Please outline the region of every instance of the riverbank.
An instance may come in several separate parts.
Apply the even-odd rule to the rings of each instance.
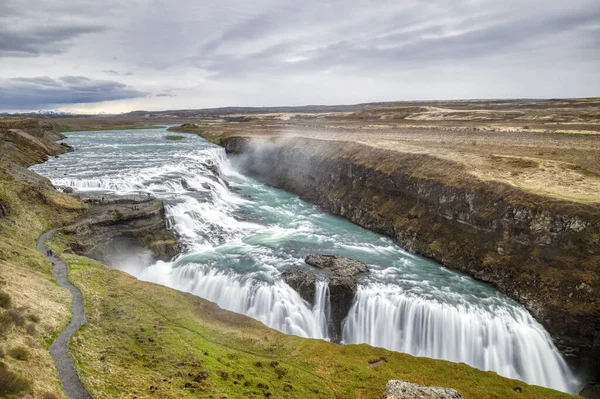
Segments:
[[[251,123],[221,126],[189,125],[171,130],[198,134],[225,147],[228,152],[238,154],[243,169],[270,184],[298,194],[334,214],[340,215],[362,226],[392,237],[405,248],[489,283],[526,305],[530,311],[553,335],[563,350],[580,368],[593,370],[591,380],[598,379],[598,350],[600,344],[600,281],[598,274],[600,258],[600,205],[595,188],[599,181],[592,155],[597,149],[596,138],[567,143],[525,132],[517,132],[507,138],[479,132],[411,129],[396,131],[350,127],[340,123],[337,129],[330,120],[306,126],[293,123]],[[560,164],[561,170],[571,170],[578,175],[572,183],[545,162]],[[541,155],[534,159],[526,154],[537,140]],[[539,172],[544,190],[538,189],[541,183],[522,185],[513,183],[531,181]],[[570,154],[558,153],[552,146],[569,145]],[[469,136],[477,141],[475,145],[468,144]],[[486,158],[485,164],[474,160]]]

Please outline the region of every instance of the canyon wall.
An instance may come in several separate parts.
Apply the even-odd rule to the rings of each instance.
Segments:
[[[450,268],[461,271],[490,284],[522,303],[548,329],[564,352],[574,351],[575,356],[596,363],[588,366],[598,371],[597,357],[588,356],[600,347],[600,206],[556,200],[532,194],[499,182],[483,181],[470,176],[462,165],[421,154],[410,154],[375,148],[355,143],[296,138],[275,140],[239,137],[224,137],[219,142],[229,153],[242,154],[239,158],[242,169],[271,185],[299,194],[303,198],[368,229],[393,237],[405,249],[433,259]]]

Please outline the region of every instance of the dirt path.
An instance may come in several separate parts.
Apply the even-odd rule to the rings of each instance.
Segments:
[[[73,360],[69,352],[68,346],[72,336],[86,321],[83,296],[80,290],[69,282],[67,264],[59,258],[54,256],[49,258],[53,265],[52,271],[56,279],[61,286],[67,288],[73,294],[72,315],[72,319],[70,323],[62,332],[50,347],[50,352],[53,357],[59,373],[59,377],[66,394],[72,399],[91,399],[91,396],[81,381],[77,372],[74,367]],[[45,243],[58,229],[54,229],[45,233],[38,239],[37,250],[45,254],[47,250]]]

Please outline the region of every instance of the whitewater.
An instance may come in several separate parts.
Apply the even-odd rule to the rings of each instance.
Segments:
[[[228,310],[248,315],[279,331],[304,337],[330,339],[328,328],[330,305],[326,278],[320,278],[313,303],[306,301],[281,279],[281,272],[293,266],[309,267],[302,260],[309,254],[317,253],[342,255],[368,263],[371,271],[360,278],[358,291],[342,328],[342,344],[365,343],[415,355],[466,363],[479,369],[492,370],[504,376],[571,393],[577,393],[579,384],[545,330],[521,305],[490,287],[467,276],[405,251],[388,238],[361,228],[341,218],[330,215],[292,194],[262,184],[235,167],[222,149],[197,136],[187,135],[180,141],[166,140],[167,130],[159,129],[70,133],[66,142],[77,150],[32,168],[47,177],[58,187],[72,187],[78,192],[102,192],[118,194],[147,193],[164,200],[168,225],[179,237],[183,252],[170,262],[159,261],[151,265],[131,263],[114,265],[140,279],[161,284],[205,298]]]

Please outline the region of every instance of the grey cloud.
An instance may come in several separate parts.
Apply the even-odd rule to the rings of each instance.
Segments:
[[[367,89],[342,92],[362,79],[393,93],[399,93],[399,99],[421,96],[452,98],[460,89],[475,95],[498,96],[498,88],[516,87],[521,95],[534,96],[550,92],[548,82],[560,75],[563,82],[555,90],[573,95],[600,90],[596,70],[600,68],[600,2],[593,0],[566,1],[562,0],[377,0],[304,0],[203,0],[155,0],[141,4],[138,0],[52,0],[0,0],[0,57],[4,56],[0,77],[80,74],[99,79],[115,80],[151,88],[153,94],[142,102],[152,107],[193,106],[202,102],[211,104],[237,100],[244,91],[257,106],[266,101],[294,102],[298,97],[316,103],[324,96],[324,86],[340,93],[328,96],[340,102],[358,102],[368,99],[378,99],[378,94]],[[428,79],[434,75],[449,91],[442,94]],[[174,87],[182,91],[175,97],[168,95]],[[417,75],[426,81],[405,81]],[[285,90],[299,83],[301,89]],[[407,86],[415,87],[410,94],[405,91]]]
[[[56,79],[45,77],[23,78],[24,77],[0,80],[0,109],[32,109],[60,104],[67,104],[90,103],[144,97],[148,97],[148,93],[136,90],[122,83],[105,80],[94,80],[81,76],[66,76]]]
[[[551,49],[553,35],[577,31],[584,26],[596,24],[600,21],[600,6],[552,14],[522,15],[499,12],[495,14],[456,16],[453,24],[442,22],[398,32],[398,24],[391,23],[387,26],[377,26],[376,36],[365,26],[362,35],[359,27],[355,27],[356,31],[352,37],[333,40],[325,38],[320,42],[315,39],[312,50],[297,51],[304,42],[296,40],[284,40],[270,47],[238,55],[234,53],[218,53],[216,42],[210,42],[202,54],[189,58],[196,66],[210,71],[220,78],[260,73],[312,73],[338,67],[347,70],[368,73],[415,66],[443,61],[459,60],[463,61],[499,54],[541,38],[547,38]],[[246,36],[252,38],[249,22],[244,24],[222,35],[219,39],[235,38],[243,42],[244,32],[248,31]],[[403,21],[403,14],[394,14],[387,17],[388,21]],[[284,62],[287,57],[299,57],[299,62]],[[583,46],[585,33],[582,33],[578,44]],[[259,20],[270,21],[263,14]],[[257,30],[262,32],[266,29],[264,25]],[[421,18],[408,23],[422,22]],[[278,23],[265,26],[280,26]],[[264,33],[273,36],[275,32]]]
[[[26,57],[37,56],[43,54],[52,54],[60,53],[66,50],[69,42],[78,36],[89,33],[100,32],[104,28],[97,26],[79,26],[75,25],[69,26],[41,27],[26,29],[10,29],[7,23],[0,25],[0,57],[12,56],[13,57]]]
[[[104,73],[115,76],[133,76],[134,74],[134,73],[129,71],[123,72],[119,72],[115,70],[109,69],[111,70],[103,70]]]

